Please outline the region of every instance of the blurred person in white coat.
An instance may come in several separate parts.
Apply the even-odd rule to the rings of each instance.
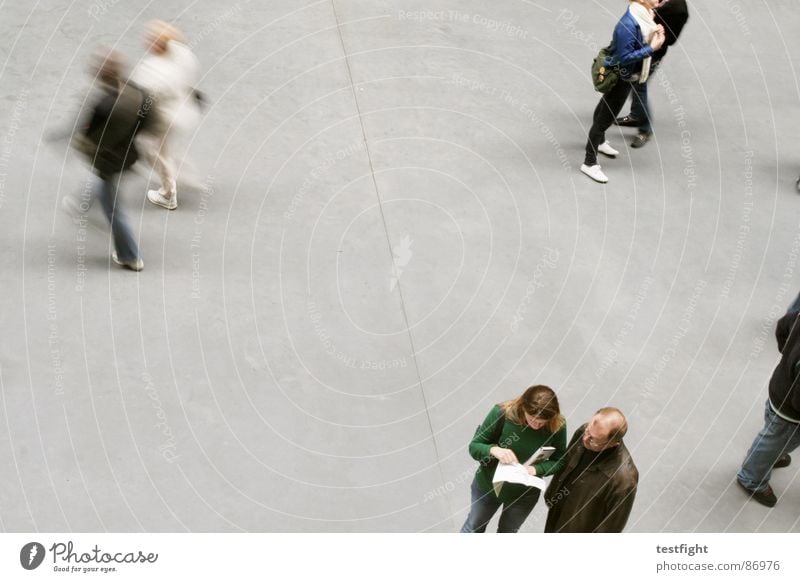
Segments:
[[[198,95],[195,88],[199,77],[199,63],[179,30],[167,22],[157,20],[147,23],[145,31],[145,42],[149,52],[135,68],[131,76],[131,81],[146,91],[152,100],[151,123],[146,131],[140,133],[137,140],[142,154],[152,164],[162,183],[158,190],[148,190],[147,197],[151,203],[173,211],[177,206],[177,177],[179,161],[176,157],[176,143],[178,136],[191,132],[199,123],[200,109]]]

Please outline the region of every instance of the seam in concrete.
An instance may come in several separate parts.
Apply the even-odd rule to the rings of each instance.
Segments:
[[[341,45],[348,77],[361,130],[371,178],[374,187],[381,219],[386,237],[390,260],[393,260],[391,240],[385,217],[382,201],[376,178],[366,130],[354,83],[350,61],[350,56],[346,48],[341,29],[341,21],[336,6],[335,0],[331,0],[331,5],[336,23],[337,32]],[[403,321],[406,329],[411,349],[411,355],[425,410],[426,417],[429,427],[436,460],[436,464],[442,484],[446,483],[440,462],[441,457],[435,437],[433,424],[430,415],[428,404],[423,385],[412,334],[410,329],[401,282],[398,280],[397,284]],[[450,509],[448,517],[451,521],[453,513]]]

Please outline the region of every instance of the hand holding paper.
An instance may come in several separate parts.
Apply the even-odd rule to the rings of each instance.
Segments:
[[[545,489],[546,483],[543,479],[530,473],[529,469],[536,471],[532,466],[535,463],[543,461],[549,458],[555,450],[555,447],[543,446],[538,449],[523,465],[518,463],[510,464],[499,464],[495,472],[493,479],[493,486],[496,495],[499,495],[504,483],[508,482],[521,484],[530,487],[535,487],[541,490]]]

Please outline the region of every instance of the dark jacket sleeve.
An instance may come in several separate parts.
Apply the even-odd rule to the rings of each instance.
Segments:
[[[636,474],[631,478],[624,479],[624,484],[613,487],[606,504],[606,517],[598,526],[594,531],[597,533],[619,533],[623,531],[627,522],[633,507],[637,488],[638,476],[636,469],[632,469]]]
[[[496,404],[491,410],[483,422],[478,428],[469,445],[469,454],[476,460],[480,462],[486,462],[492,458],[489,451],[492,446],[498,445],[499,439],[502,433],[502,427],[504,419],[504,414],[501,408]]]
[[[776,328],[776,336],[779,352],[783,353],[785,345],[793,327],[800,316],[800,313],[796,312],[792,312],[786,314],[778,320]]]
[[[800,410],[800,388],[796,384],[794,389],[792,390],[790,395],[792,407],[796,410]],[[796,363],[794,369],[797,374],[798,368],[798,363]]]

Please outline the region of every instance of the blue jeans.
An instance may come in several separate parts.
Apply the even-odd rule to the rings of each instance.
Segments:
[[[117,202],[117,190],[121,175],[116,174],[108,176],[101,176],[96,195],[100,201],[104,212],[110,224],[116,252],[119,259],[123,262],[132,262],[139,258],[138,249],[131,230],[126,221],[121,207]]]
[[[647,93],[647,83],[639,83],[638,81],[632,83],[632,100],[630,116],[639,121],[638,131],[641,133],[648,133],[652,132],[651,117]]]
[[[632,82],[632,101],[630,115],[632,117],[640,122],[638,129],[639,133],[650,133],[652,130],[652,113],[649,106],[647,86],[651,79],[655,74],[660,63],[660,59],[651,63],[650,72],[646,83]]]
[[[743,464],[737,475],[740,482],[748,489],[759,492],[765,490],[768,486],[774,464],[782,454],[791,452],[800,446],[800,425],[784,420],[773,412],[768,399],[766,404],[765,415],[765,425],[758,434],[750,448]]]
[[[467,519],[461,529],[461,533],[484,533],[488,523],[500,507],[503,507],[498,526],[498,533],[516,533],[532,511],[540,495],[538,490],[527,494],[519,500],[511,504],[502,504],[493,493],[483,493],[474,479],[471,485],[471,508]]]

